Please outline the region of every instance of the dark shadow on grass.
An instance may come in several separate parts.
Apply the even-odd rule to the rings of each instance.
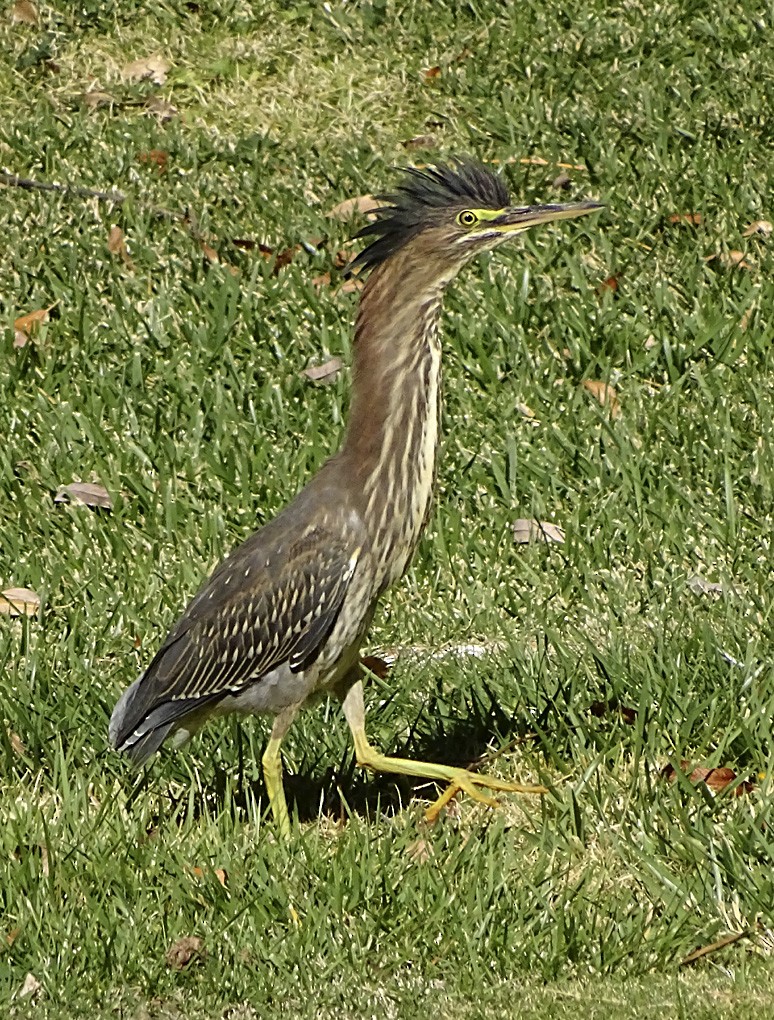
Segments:
[[[503,709],[487,684],[479,681],[476,692],[459,695],[457,709],[450,715],[448,697],[430,696],[406,739],[391,746],[377,744],[378,749],[389,755],[463,768],[486,771],[491,767],[485,757],[496,748],[531,740],[535,736],[523,712],[518,717]],[[412,799],[433,800],[444,787],[425,778],[382,773],[370,773],[356,766],[351,744],[339,767],[328,766],[318,774],[315,761],[298,773],[284,772],[284,787],[291,817],[307,823],[323,816],[344,821],[349,811],[361,817],[392,816],[410,805]],[[257,797],[268,804],[263,780],[242,780],[231,796],[231,802],[238,811]],[[217,791],[213,791],[218,808],[224,806]],[[523,782],[533,781],[533,777],[519,777]],[[224,787],[222,779],[215,786]]]

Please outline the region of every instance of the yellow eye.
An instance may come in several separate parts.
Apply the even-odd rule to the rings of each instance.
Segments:
[[[464,227],[471,227],[478,222],[478,218],[475,213],[469,210],[464,210],[458,214],[457,219],[458,224]]]

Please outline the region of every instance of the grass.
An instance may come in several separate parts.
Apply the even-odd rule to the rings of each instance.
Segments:
[[[0,344],[0,587],[28,586],[42,597],[35,617],[0,617],[0,903],[0,1004],[10,1017],[540,1017],[758,1018],[773,1011],[771,780],[773,698],[772,649],[772,242],[744,227],[772,217],[770,15],[748,1],[711,11],[704,4],[500,3],[272,3],[84,2],[39,6],[38,26],[2,21],[0,164],[22,176],[126,193],[122,208],[60,194],[2,190],[0,286],[5,322],[52,305],[50,321],[20,350],[7,327]],[[508,799],[495,814],[465,802],[429,831],[420,818],[427,791],[356,775],[345,726],[331,705],[308,711],[286,740],[287,791],[296,804],[292,843],[275,843],[258,766],[267,723],[223,721],[137,778],[106,746],[107,719],[118,693],[137,675],[207,571],[238,541],[277,511],[336,446],[347,407],[348,371],[330,386],[312,385],[300,371],[348,351],[357,296],[314,284],[356,227],[325,215],[341,199],[390,185],[393,165],[463,151],[504,162],[511,190],[525,202],[594,196],[610,207],[600,220],[542,232],[468,270],[449,293],[444,320],[446,361],[444,441],[435,514],[411,571],[377,615],[367,649],[403,648],[391,675],[370,685],[369,733],[385,751],[471,762],[499,751],[487,769],[553,786],[543,801]],[[729,768],[756,788],[738,797],[660,775],[678,762]],[[111,512],[53,502],[62,484],[100,480],[114,499]],[[511,525],[519,517],[552,521],[566,530],[565,544],[514,546]],[[121,67],[157,51],[171,62],[165,85],[124,80]],[[243,237],[282,250],[317,236],[283,268],[230,242]],[[166,951],[185,935],[201,938],[201,952],[181,971],[168,965]],[[153,209],[188,210],[221,261],[206,260],[194,229]],[[621,414],[597,403],[583,382],[614,384]],[[179,110],[170,120],[148,115],[143,103],[157,93]],[[684,957],[733,933],[745,936],[683,968]],[[123,229],[132,265],[106,247],[111,225]],[[584,164],[561,195],[552,185],[560,163]],[[482,659],[437,653],[466,641],[490,648]],[[407,154],[403,140],[432,133],[436,147]],[[114,101],[93,111],[79,97],[97,88]],[[167,153],[166,173],[137,156],[155,149]],[[743,250],[747,269],[709,257]],[[700,224],[669,219],[700,212]],[[21,995],[28,973],[40,987]],[[702,591],[696,575],[723,588]]]

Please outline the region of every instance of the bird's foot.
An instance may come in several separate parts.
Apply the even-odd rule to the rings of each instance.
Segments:
[[[477,774],[465,769],[451,769],[455,774],[444,792],[426,808],[424,817],[428,823],[435,824],[444,808],[448,806],[458,793],[463,792],[476,801],[492,808],[500,806],[500,802],[482,791],[481,787],[502,792],[541,795],[549,792],[545,786],[519,784]]]

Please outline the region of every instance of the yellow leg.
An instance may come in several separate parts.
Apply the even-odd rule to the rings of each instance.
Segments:
[[[289,840],[291,835],[289,815],[285,798],[282,779],[282,762],[280,752],[281,743],[297,712],[297,706],[292,706],[279,714],[274,721],[270,737],[262,757],[262,763],[265,783],[275,823],[283,840]]]
[[[427,778],[449,783],[449,787],[434,805],[428,808],[426,817],[433,822],[440,811],[458,791],[464,792],[477,801],[490,806],[497,806],[497,801],[483,793],[481,788],[494,791],[536,794],[543,794],[549,791],[543,786],[518,784],[483,775],[464,769],[438,764],[391,757],[381,754],[368,742],[365,731],[365,715],[362,682],[358,681],[349,688],[343,701],[343,710],[353,735],[358,765],[376,772],[382,772]]]

